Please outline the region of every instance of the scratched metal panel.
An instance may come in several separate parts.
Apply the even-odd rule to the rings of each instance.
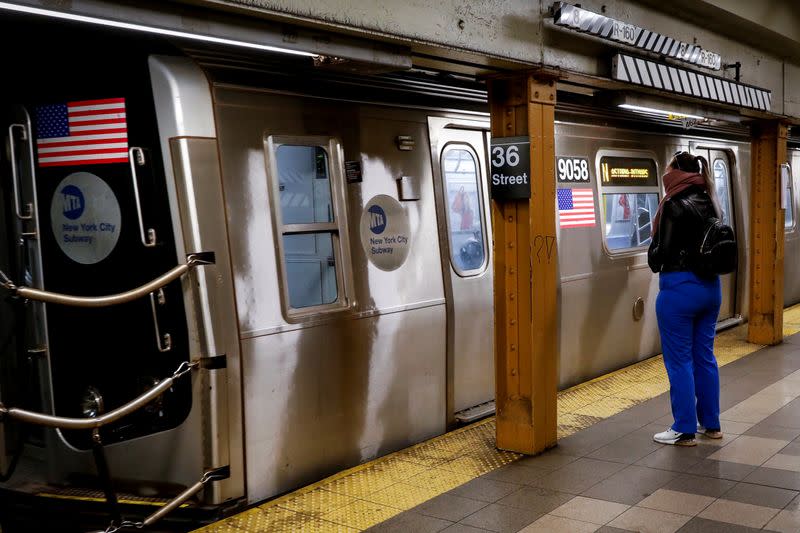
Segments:
[[[800,302],[800,261],[796,258],[800,257],[800,222],[798,218],[800,214],[800,206],[797,201],[800,197],[800,150],[789,150],[788,155],[792,171],[792,186],[790,199],[793,217],[793,224],[786,228],[786,236],[784,254],[784,305],[789,306]]]
[[[608,127],[565,123],[556,125],[556,155],[588,157],[592,163],[590,187],[595,191],[597,225],[587,228],[558,228],[558,243],[560,274],[560,387],[571,385],[659,353],[660,347],[655,311],[655,300],[658,293],[658,277],[652,274],[647,264],[646,247],[619,255],[611,255],[603,248],[604,215],[600,201],[603,190],[597,183],[597,167],[595,163],[599,153],[607,154],[616,151],[640,153],[644,157],[654,157],[660,174],[676,150],[699,146],[729,147],[736,154],[732,188],[738,235],[743,247],[747,246],[748,225],[745,219],[749,200],[749,144],[739,142],[723,141],[692,135],[657,135]],[[727,307],[746,316],[746,298],[747,260],[740,261],[736,286],[725,295]],[[644,312],[640,320],[634,319],[633,308],[638,297],[644,300]]]

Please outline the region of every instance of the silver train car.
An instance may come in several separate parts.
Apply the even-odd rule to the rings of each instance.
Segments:
[[[2,107],[4,146],[0,187],[0,268],[14,285],[75,296],[73,300],[45,303],[6,284],[0,307],[0,400],[6,406],[72,420],[102,417],[170,380],[156,400],[99,428],[42,426],[6,415],[0,425],[0,473],[17,470],[0,484],[4,521],[23,495],[70,493],[78,489],[115,490],[133,497],[170,497],[204,480],[196,506],[217,510],[270,498],[343,469],[443,433],[458,424],[491,413],[494,393],[491,224],[487,183],[489,128],[485,91],[478,82],[424,72],[372,76],[308,69],[279,58],[257,58],[202,48],[157,49],[150,43],[126,42],[126,55],[107,74],[66,59],[96,41],[88,38],[55,52],[47,67],[71,83],[22,82]],[[670,121],[602,107],[590,96],[562,90],[556,110],[556,146],[559,201],[560,387],[564,388],[660,353],[654,306],[658,282],[645,263],[651,221],[662,192],[660,178],[666,162],[678,149],[704,155],[710,162],[726,216],[742,242],[739,271],[724,277],[721,328],[747,318],[749,131],[738,125],[701,125],[687,131]],[[786,304],[800,302],[800,233],[797,222],[800,151],[792,151],[786,170]],[[87,306],[87,300],[145,285],[178,264],[177,280],[139,292],[141,297],[99,309]],[[117,135],[87,156],[81,135],[111,135]],[[576,217],[578,198],[591,203],[591,212]],[[64,135],[58,121],[82,128]]]

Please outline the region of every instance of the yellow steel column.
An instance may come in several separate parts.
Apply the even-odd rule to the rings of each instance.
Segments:
[[[751,251],[749,264],[750,276],[749,318],[748,341],[759,344],[779,344],[783,337],[783,267],[784,245],[784,211],[781,202],[781,186],[780,165],[787,161],[787,126],[778,121],[763,121],[754,125],[751,147],[751,155],[750,246]]]
[[[495,346],[497,425],[497,447],[532,455],[555,445],[557,437],[557,410],[556,403],[557,381],[557,253],[555,232],[554,113],[556,89],[554,80],[541,81],[528,74],[488,80],[492,138],[528,135],[530,141],[531,183],[531,200],[492,200],[495,259]]]

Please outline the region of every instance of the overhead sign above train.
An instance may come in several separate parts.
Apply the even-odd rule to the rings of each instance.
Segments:
[[[637,26],[604,16],[564,2],[557,2],[553,4],[554,24],[609,40],[621,43],[705,68],[716,70],[721,69],[722,63],[720,54],[706,50],[696,45],[683,42]]]
[[[715,76],[620,53],[612,58],[612,79],[669,92],[721,103],[765,111],[771,111],[771,91]]]

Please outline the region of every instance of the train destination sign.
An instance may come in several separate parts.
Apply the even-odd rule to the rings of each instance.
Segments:
[[[554,21],[556,25],[596,36],[600,38],[622,43],[640,49],[709,69],[720,70],[722,66],[722,62],[720,54],[706,50],[697,45],[683,42],[637,26],[592,12],[564,2],[557,2],[553,4]]]
[[[493,138],[491,142],[490,158],[491,170],[491,198],[497,200],[529,199],[531,195],[530,141],[528,136]]]
[[[652,159],[646,158],[620,157],[605,156],[601,158],[600,165],[601,178],[604,186],[658,186],[657,168],[655,163]]]

